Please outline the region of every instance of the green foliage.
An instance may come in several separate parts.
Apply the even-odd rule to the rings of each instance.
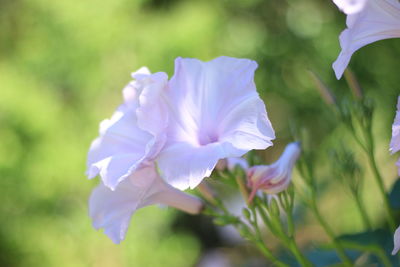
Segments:
[[[307,70],[313,70],[340,95],[349,92],[344,82],[335,80],[331,64],[339,53],[338,36],[345,25],[345,18],[330,1],[322,0],[283,1],[279,0],[190,1],[174,0],[106,0],[100,1],[0,0],[0,186],[3,190],[0,196],[0,266],[192,266],[200,255],[200,243],[195,237],[182,233],[171,233],[169,227],[175,216],[173,211],[149,208],[134,215],[127,239],[123,244],[116,246],[102,234],[93,229],[87,213],[87,198],[97,181],[87,181],[84,174],[86,155],[90,142],[97,134],[99,122],[110,115],[121,100],[121,89],[130,79],[129,73],[146,64],[152,71],[166,70],[172,74],[173,61],[177,56],[194,57],[207,60],[220,55],[252,58],[259,63],[256,79],[278,137],[276,146],[260,156],[265,162],[272,162],[281,144],[290,138],[289,129],[290,121],[312,130],[310,138],[312,146],[325,145],[332,133],[340,136],[331,111],[324,105],[307,74]],[[367,46],[354,55],[351,65],[367,94],[374,98],[379,112],[377,130],[379,152],[386,153],[391,123],[400,82],[398,72],[398,56],[400,52],[400,40],[387,40]],[[354,229],[353,218],[340,218],[331,214],[332,222],[338,222],[340,230]],[[390,174],[394,172],[393,160],[388,160],[388,156],[382,156],[381,161]],[[379,210],[379,203],[370,203],[371,209]],[[322,150],[320,157],[323,164],[326,156]]]

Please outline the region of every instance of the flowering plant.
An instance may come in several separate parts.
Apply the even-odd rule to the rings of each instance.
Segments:
[[[89,150],[87,164],[88,178],[101,177],[100,184],[93,190],[89,203],[89,214],[96,229],[103,228],[105,233],[116,243],[121,242],[125,237],[131,217],[137,209],[154,204],[163,204],[191,214],[202,214],[212,217],[217,225],[233,225],[242,237],[254,244],[268,261],[278,266],[292,266],[295,261],[302,266],[316,266],[319,262],[304,251],[296,238],[296,211],[300,206],[311,211],[329,239],[327,247],[335,253],[329,264],[354,265],[368,253],[366,263],[378,263],[384,266],[392,266],[395,259],[390,256],[387,249],[373,242],[365,244],[353,240],[357,237],[338,236],[327,219],[323,216],[318,199],[320,185],[315,167],[318,162],[308,136],[309,129],[294,126],[291,139],[277,161],[267,165],[254,150],[264,150],[273,145],[275,134],[264,103],[257,92],[254,79],[257,63],[251,60],[226,57],[220,57],[204,63],[198,59],[176,58],[175,71],[171,79],[164,72],[152,73],[145,67],[132,74],[133,80],[123,90],[123,102],[111,117],[101,123],[99,137],[93,141]],[[380,195],[387,225],[381,228],[394,236],[393,255],[400,249],[400,230],[396,229],[396,212],[390,199],[394,193],[388,194],[381,172],[376,161],[374,136],[372,131],[374,108],[373,101],[364,95],[354,74],[346,69],[354,52],[365,45],[383,39],[400,37],[400,3],[396,0],[333,0],[335,4],[347,15],[347,28],[340,36],[341,52],[332,67],[339,80],[343,73],[353,94],[352,98],[336,96],[315,73],[310,72],[311,78],[331,109],[337,122],[343,126],[367,158]],[[374,226],[366,209],[362,194],[363,172],[357,158],[347,145],[332,151],[332,164],[336,168],[331,173],[338,177],[351,194],[368,235],[372,235]],[[233,184],[243,199],[240,214],[235,214],[214,187],[214,183]],[[267,229],[291,255],[288,260],[274,253],[264,238]],[[399,129],[399,110],[394,121],[390,151],[394,153],[400,150]],[[298,170],[297,181],[291,182],[295,166]],[[195,189],[195,193],[186,193],[186,189]]]

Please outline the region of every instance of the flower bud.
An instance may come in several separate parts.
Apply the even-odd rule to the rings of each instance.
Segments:
[[[273,215],[278,216],[280,215],[280,208],[278,202],[279,200],[276,198],[272,198],[270,201],[269,206],[269,210]]]
[[[233,216],[227,215],[223,216],[221,216],[217,218],[214,219],[214,223],[219,226],[224,226],[232,224],[234,225],[238,223],[238,218]]]
[[[288,144],[280,158],[274,163],[270,165],[262,165],[251,167],[247,172],[247,179],[248,187],[251,188],[251,193],[249,199],[250,203],[258,190],[262,190],[269,194],[276,194],[281,192],[287,188],[291,180],[292,171],[295,163],[299,156],[301,151],[299,142],[295,142]]]
[[[252,241],[253,239],[252,235],[250,231],[246,225],[240,225],[238,228],[239,234],[244,238],[248,240]]]
[[[248,210],[250,209],[244,208],[243,207],[242,212],[243,214],[246,219],[250,221],[252,216],[251,215],[250,211]]]

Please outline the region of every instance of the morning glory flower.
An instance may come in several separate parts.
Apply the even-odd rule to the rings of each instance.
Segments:
[[[346,14],[353,14],[358,12],[362,10],[368,0],[333,0],[333,1],[338,7],[338,8]]]
[[[390,149],[389,149],[392,154],[396,153],[396,152],[400,151],[400,96],[398,99],[396,115],[392,126],[392,137],[390,145]],[[400,159],[399,159],[396,164],[399,168],[398,173],[400,177]]]
[[[347,15],[347,21],[346,19],[347,28],[341,34],[339,38],[342,50],[337,59],[333,64],[333,68],[338,79],[340,79],[350,60],[353,53],[364,46],[382,39],[395,38],[400,37],[400,2],[397,0],[338,0],[334,1]]]
[[[175,73],[168,85],[164,98],[169,109],[170,118],[167,129],[167,141],[157,160],[162,176],[170,184],[182,190],[196,187],[204,178],[209,176],[220,159],[232,157],[239,157],[252,149],[265,149],[272,145],[271,141],[275,136],[264,105],[258,94],[253,80],[254,72],[257,67],[256,62],[246,59],[240,59],[225,57],[219,57],[208,62],[203,62],[196,59],[187,59],[177,58],[175,62]]]
[[[136,80],[130,83],[123,91],[125,101],[115,112],[111,118],[103,121],[100,125],[100,136],[92,142],[88,155],[87,166],[87,174],[89,178],[93,178],[99,174],[105,186],[115,191],[118,184],[143,165],[154,160],[165,143],[166,134],[165,130],[168,122],[168,114],[161,100],[161,95],[167,84],[167,75],[163,73],[150,74],[147,69],[143,68],[136,72],[132,75]]]
[[[394,237],[394,248],[392,252],[392,255],[395,255],[400,249],[400,227],[398,227],[395,232]]]
[[[89,202],[89,214],[92,219],[94,228],[99,229],[104,227],[104,232],[114,243],[118,244],[124,239],[132,216],[136,210],[149,205],[157,204],[161,204],[170,206],[191,214],[196,214],[200,213],[203,207],[202,201],[196,197],[185,193],[165,183],[158,174],[153,164],[151,164],[136,171],[125,179],[121,181],[114,191],[109,188],[102,183],[93,190]]]
[[[270,165],[260,165],[252,167],[247,170],[247,180],[248,186],[251,190],[249,198],[250,203],[259,189],[269,194],[277,194],[283,191],[287,188],[290,183],[293,169],[295,163],[300,155],[301,150],[299,142],[295,142],[287,145],[284,151],[281,156],[277,161]]]

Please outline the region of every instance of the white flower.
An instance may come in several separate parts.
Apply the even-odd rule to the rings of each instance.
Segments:
[[[399,151],[400,149],[400,97],[398,97],[397,109],[396,114],[392,127],[392,137],[389,151],[393,154]],[[399,168],[398,173],[400,177],[400,159],[399,159],[396,164]]]
[[[158,204],[162,204],[170,206],[192,214],[198,214],[202,210],[203,204],[201,200],[172,187],[164,182],[157,173],[153,164],[136,171],[121,182],[119,184],[114,191],[108,188],[102,183],[93,190],[89,202],[89,214],[93,221],[93,225],[96,229],[103,228],[106,235],[115,243],[119,243],[124,239],[132,216],[136,210],[149,205]]]
[[[348,14],[346,22],[347,28],[341,34],[339,38],[342,50],[338,58],[333,64],[333,68],[338,79],[340,79],[350,60],[353,53],[364,46],[379,40],[391,38],[400,38],[400,2],[396,0],[337,0],[335,2],[341,10]],[[349,4],[352,2],[356,3],[353,5]]]
[[[400,249],[400,227],[398,227],[395,232],[394,237],[394,247],[392,253],[392,255],[395,255]]]
[[[337,5],[340,10],[347,14],[352,14],[360,12],[364,7],[365,5],[368,0],[333,0],[333,2]]]
[[[251,149],[264,149],[271,145],[274,137],[274,132],[268,119],[264,104],[257,93],[252,76],[257,66],[254,61],[221,57],[206,63],[193,59],[176,59],[175,76],[168,82],[166,73],[151,74],[145,67],[133,74],[134,80],[123,90],[124,102],[109,120],[103,121],[100,126],[100,135],[92,144],[88,153],[87,172],[90,179],[100,174],[102,182],[93,192],[90,199],[90,214],[95,228],[104,228],[106,233],[116,244],[124,238],[132,214],[139,208],[157,203],[171,206],[190,213],[199,213],[202,207],[202,201],[178,190],[197,186],[203,178],[210,175],[218,160],[231,157],[239,157]],[[159,175],[156,170],[157,165],[165,181]]]
[[[295,163],[300,155],[301,149],[299,143],[295,142],[287,145],[283,153],[279,159],[274,163],[270,165],[262,165],[254,166],[248,169],[247,174],[248,187],[252,189],[249,198],[249,202],[251,202],[258,190],[262,190],[269,194],[276,194],[281,192],[287,188],[290,183],[293,169]]]
[[[91,145],[88,155],[87,163],[88,167],[87,173],[89,178],[93,178],[100,174],[104,185],[114,190],[120,182],[130,175],[142,165],[154,159],[162,148],[165,142],[166,135],[165,131],[168,120],[168,115],[161,101],[160,95],[165,88],[167,83],[167,78],[166,74],[162,73],[149,74],[147,69],[142,68],[140,71],[133,74],[136,81],[130,83],[124,90],[125,103],[120,106],[110,119],[104,120],[100,125],[100,135]]]
[[[157,160],[162,175],[168,183],[180,189],[195,188],[204,178],[209,176],[220,158],[239,157],[252,149],[264,149],[272,145],[271,141],[275,136],[263,102],[257,93],[253,78],[257,64],[252,60],[220,57],[206,63],[196,59],[186,59],[178,58],[175,63],[175,74],[171,79],[164,97],[169,108],[170,118],[167,130],[167,141]]]

